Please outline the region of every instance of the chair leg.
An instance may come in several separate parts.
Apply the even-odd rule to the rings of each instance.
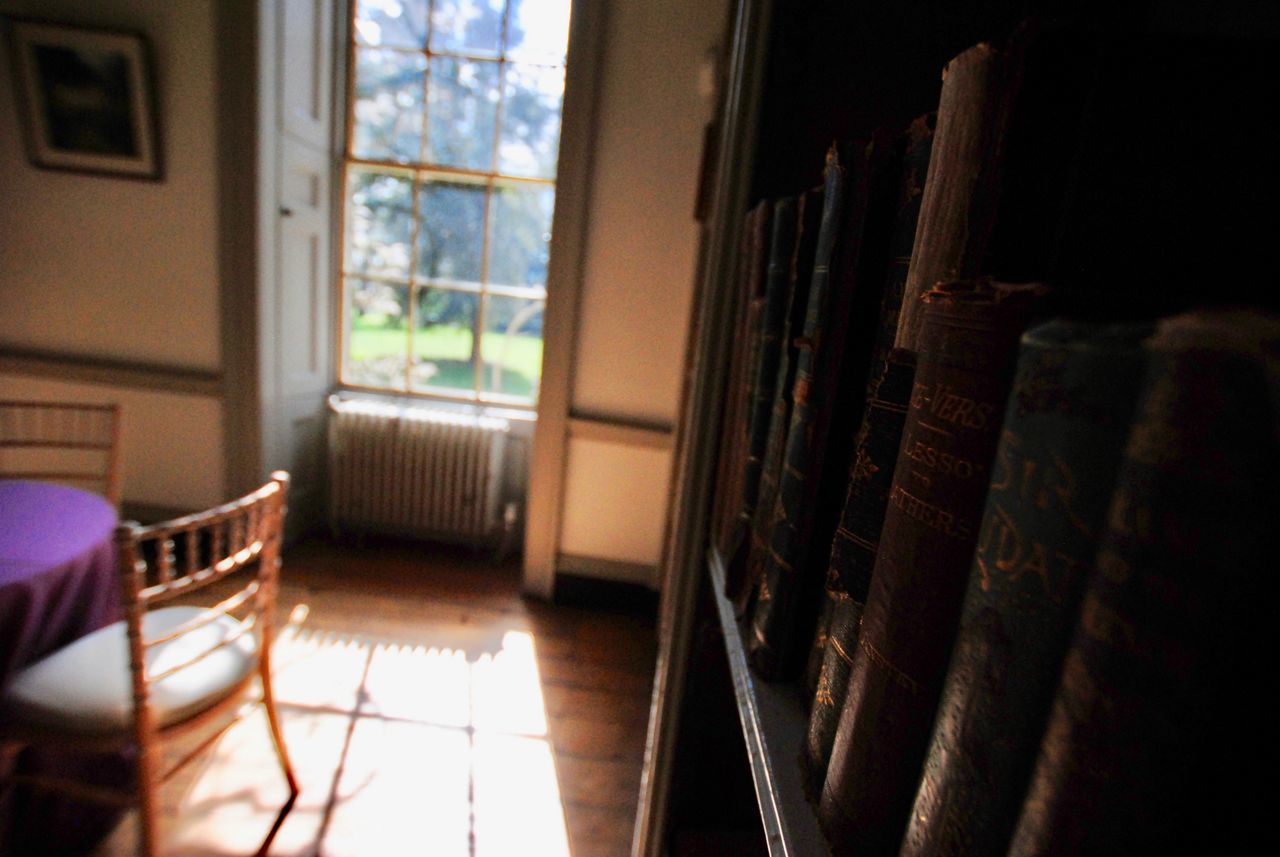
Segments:
[[[152,742],[144,741],[139,743],[137,764],[138,814],[138,857],[156,857],[158,850],[158,783],[155,758]]]
[[[283,732],[275,703],[269,660],[270,655],[264,650],[260,663],[260,680],[262,688],[263,702],[267,716],[273,742],[280,766],[288,784],[290,792],[290,803],[299,794],[299,787],[284,739]]]

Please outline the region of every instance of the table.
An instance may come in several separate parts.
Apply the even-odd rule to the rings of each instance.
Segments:
[[[119,619],[122,615],[113,532],[118,520],[115,508],[101,496],[58,484],[0,479],[0,689],[20,669],[84,635]],[[15,793],[13,812],[23,820],[12,828],[12,853],[75,853],[85,850],[111,826],[118,812],[62,799]],[[75,769],[98,779],[118,780],[129,764],[119,754],[74,760]],[[24,769],[61,770],[69,763],[51,753],[26,751],[17,764]]]
[[[101,496],[67,486],[15,480],[0,480],[0,687],[5,686],[13,673],[81,636],[121,618],[118,576],[112,535],[118,519],[114,507]]]

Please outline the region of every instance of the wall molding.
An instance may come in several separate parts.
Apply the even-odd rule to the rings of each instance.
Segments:
[[[569,436],[574,439],[590,440],[629,446],[668,450],[674,449],[674,430],[671,425],[653,424],[591,416],[575,415],[570,415],[568,423]]]
[[[85,383],[182,395],[190,395],[221,399],[223,395],[223,380],[221,372],[138,362],[122,361],[84,355],[0,347],[0,373],[45,377],[68,382]]]

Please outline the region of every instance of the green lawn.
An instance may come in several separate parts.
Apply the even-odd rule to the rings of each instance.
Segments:
[[[490,335],[482,344],[486,384],[491,376],[492,366],[500,361],[503,366],[501,392],[512,395],[532,396],[541,368],[542,344],[540,336],[518,334],[508,337]],[[471,334],[469,330],[441,325],[417,331],[414,342],[415,359],[435,364],[438,373],[431,378],[432,385],[454,388],[470,388],[473,382],[470,362]],[[406,346],[406,325],[389,326],[371,323],[359,317],[353,325],[348,345],[351,361],[356,362],[403,354]]]

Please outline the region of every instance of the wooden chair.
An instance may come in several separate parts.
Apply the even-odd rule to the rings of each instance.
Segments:
[[[281,819],[299,791],[286,748],[272,692],[270,658],[288,474],[276,471],[267,485],[226,505],[151,526],[121,525],[116,532],[126,618],[76,641],[19,672],[0,702],[0,722],[5,740],[102,751],[133,745],[137,752],[137,791],[124,793],[65,780],[18,776],[17,781],[83,798],[139,808],[139,853],[151,857],[158,849],[158,787],[254,707],[244,701],[257,676],[261,693],[254,701],[264,705],[275,750],[290,792]],[[219,728],[164,772],[161,746],[166,740],[216,720]],[[191,606],[192,594],[221,582],[204,600],[218,599],[211,607]],[[242,585],[232,586],[230,576],[250,570]]]
[[[0,478],[17,478],[60,482],[87,488],[102,494],[117,507],[120,500],[120,479],[119,456],[121,411],[119,405],[0,400]]]

